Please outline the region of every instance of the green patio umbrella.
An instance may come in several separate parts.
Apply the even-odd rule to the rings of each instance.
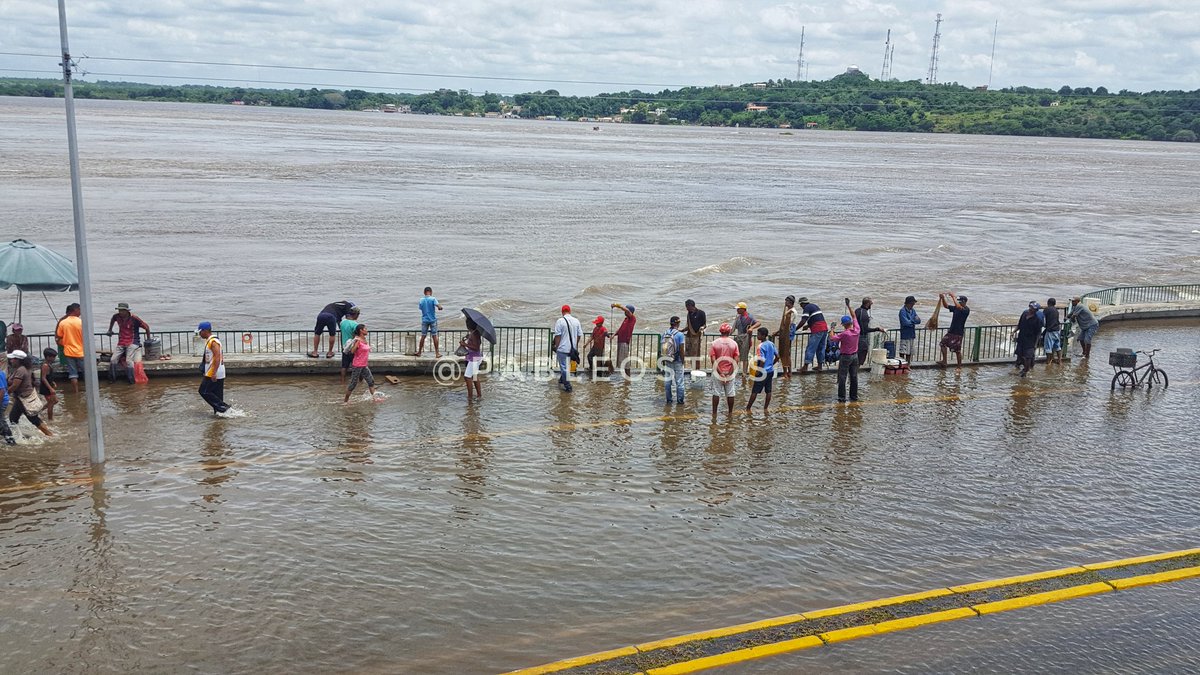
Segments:
[[[78,279],[75,263],[57,252],[22,239],[18,239],[0,246],[0,289],[7,289],[14,286],[18,289],[17,318],[21,320],[21,294],[26,291],[57,292],[74,291],[78,289]]]

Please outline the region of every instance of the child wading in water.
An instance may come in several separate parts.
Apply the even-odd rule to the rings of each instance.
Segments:
[[[54,378],[55,372],[53,365],[58,357],[58,351],[52,348],[45,348],[43,354],[43,362],[40,368],[40,376],[39,392],[46,400],[46,406],[45,410],[48,421],[53,421],[53,412],[57,401],[57,397]]]
[[[366,339],[368,332],[366,324],[359,323],[355,330],[352,338],[345,348],[352,356],[349,382],[344,399],[344,403],[348,403],[351,394],[361,380],[365,380],[373,397],[377,399],[382,398],[376,389],[372,374],[368,366],[370,347]]]

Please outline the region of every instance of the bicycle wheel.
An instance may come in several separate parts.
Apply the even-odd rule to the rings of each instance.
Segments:
[[[1154,368],[1149,375],[1148,382],[1148,386],[1160,386],[1164,389],[1168,387],[1169,381],[1167,375],[1164,370],[1160,369]]]
[[[1111,385],[1111,389],[1115,390],[1118,386],[1124,389],[1134,387],[1135,381],[1133,374],[1129,371],[1122,370],[1117,372],[1112,379]]]

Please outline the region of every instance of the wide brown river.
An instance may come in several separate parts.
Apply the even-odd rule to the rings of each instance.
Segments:
[[[644,324],[662,325],[691,296],[715,318],[730,317],[738,300],[774,320],[786,294],[807,295],[828,308],[847,296],[873,295],[895,328],[895,311],[908,293],[927,299],[950,287],[971,297],[977,321],[1011,323],[1028,301],[1126,283],[1194,283],[1200,267],[1196,188],[1200,183],[1200,144],[847,132],[602,125],[371,113],[81,100],[78,106],[80,151],[96,300],[104,309],[125,300],[155,328],[184,328],[206,318],[220,327],[308,328],[323,305],[346,296],[365,307],[364,320],[389,328],[417,327],[416,299],[428,284],[447,307],[479,306],[501,325],[545,325],[566,301],[595,316],[614,301],[637,305]],[[21,236],[74,257],[69,177],[62,101],[0,97],[0,235]],[[51,295],[54,313],[35,295],[25,316],[32,331],[51,330],[66,301]]]
[[[583,383],[569,396],[546,384],[488,377],[483,404],[467,407],[463,392],[419,377],[382,385],[386,400],[343,405],[335,378],[230,377],[225,393],[247,416],[220,420],[205,412],[192,379],[157,377],[145,386],[102,385],[108,460],[102,472],[89,471],[82,398],[67,394],[46,442],[24,423],[22,443],[0,453],[0,673],[492,673],[687,632],[931,588],[1200,545],[1196,416],[1200,406],[1200,321],[1183,320],[1103,326],[1090,364],[1077,361],[1020,379],[1006,366],[924,371],[864,384],[861,405],[837,407],[829,374],[778,385],[772,413],[712,421],[696,390],[682,407],[663,409],[661,384]],[[741,299],[774,305],[787,292],[833,299],[870,292],[886,305],[951,286],[973,296],[981,322],[1010,321],[1026,300],[1125,282],[1194,282],[1198,265],[1194,186],[1200,183],[1200,147],[1180,144],[603,126],[221,107],[80,101],[81,150],[98,302],[128,301],[157,328],[186,328],[200,317],[236,326],[307,327],[322,303],[349,295],[387,327],[414,326],[415,296],[430,283],[448,306],[486,305],[500,323],[544,323],[564,300],[598,311],[609,298],[642,304],[653,328],[688,295],[715,309]],[[728,668],[729,673],[860,672],[1185,672],[1200,662],[1194,579],[890,634]],[[72,253],[61,102],[0,98],[0,187],[6,231]],[[1156,359],[1172,377],[1169,390],[1110,393],[1106,353],[1117,346],[1165,349]],[[53,326],[41,296],[26,297],[26,321],[35,332]],[[69,296],[50,295],[56,313]]]

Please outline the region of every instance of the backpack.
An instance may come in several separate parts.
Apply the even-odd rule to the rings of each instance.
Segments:
[[[664,356],[673,361],[676,357],[678,352],[678,345],[675,338],[676,332],[674,331],[670,331],[664,335],[661,345],[661,351]]]

